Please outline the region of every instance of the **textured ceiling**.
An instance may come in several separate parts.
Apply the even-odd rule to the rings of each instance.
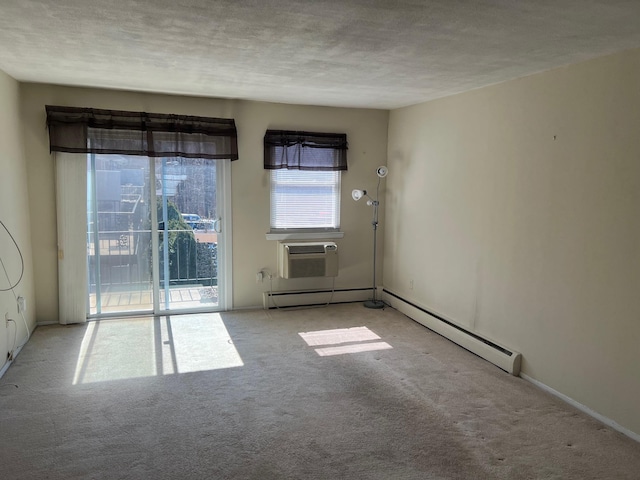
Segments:
[[[0,0],[0,69],[22,81],[305,104],[381,108],[395,108],[484,86],[623,50],[640,47],[640,1],[601,0],[249,0]]]

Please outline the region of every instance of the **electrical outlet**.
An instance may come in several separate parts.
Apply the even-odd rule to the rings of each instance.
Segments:
[[[256,283],[262,283],[264,278],[264,272],[261,270],[256,273]]]
[[[414,286],[414,281],[415,280],[411,279],[409,281],[409,289],[412,290],[413,290]]]

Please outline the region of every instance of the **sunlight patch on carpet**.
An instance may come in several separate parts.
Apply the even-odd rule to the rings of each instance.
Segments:
[[[362,326],[363,327],[357,327],[307,332],[301,332],[299,334],[309,346],[330,345],[359,341],[380,340],[379,336],[366,327]]]
[[[315,349],[319,356],[329,356],[353,353],[358,353],[368,351],[391,349],[391,345],[385,342],[373,342],[375,343],[356,344],[333,347],[319,348]]]
[[[78,384],[205,371],[243,366],[244,364],[219,314],[204,314],[132,319],[95,321],[88,324],[78,356],[73,384]]]
[[[300,332],[299,334],[309,346],[314,347],[319,346],[315,350],[319,356],[328,356],[379,350],[394,348],[388,343],[374,340],[381,340],[381,337],[363,325],[362,327],[356,327],[316,331],[310,332]],[[341,345],[339,346],[327,346],[329,345]]]

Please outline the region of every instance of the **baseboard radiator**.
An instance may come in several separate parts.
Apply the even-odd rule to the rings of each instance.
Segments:
[[[386,289],[383,289],[383,301],[412,319],[495,365],[514,376],[520,375],[521,354],[506,348],[458,325],[454,322],[444,317],[405,299]]]
[[[371,298],[371,287],[367,288],[359,288],[337,289],[333,291],[329,289],[308,290],[294,291],[263,292],[263,308],[267,309],[318,306],[323,305],[328,303],[332,304],[361,302]]]

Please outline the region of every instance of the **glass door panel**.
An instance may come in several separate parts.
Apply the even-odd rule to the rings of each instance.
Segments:
[[[89,290],[89,315],[96,315],[137,311],[148,311],[153,309],[150,213],[149,208],[150,192],[149,183],[150,175],[148,158],[111,155],[90,155],[88,160],[87,239]]]
[[[159,267],[159,310],[186,310],[207,308],[216,309],[219,305],[218,258],[218,239],[219,227],[216,162],[202,159],[163,158],[155,160],[157,217],[159,241],[158,249]]]

